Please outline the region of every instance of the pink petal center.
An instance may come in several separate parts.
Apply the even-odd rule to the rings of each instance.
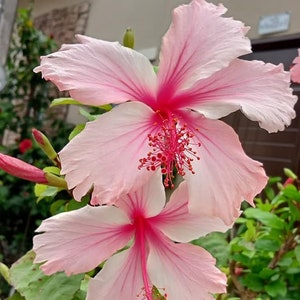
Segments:
[[[142,275],[144,284],[144,288],[145,296],[147,300],[152,300],[152,286],[149,282],[149,279],[147,269],[147,260],[148,252],[146,246],[146,236],[147,232],[149,229],[149,225],[146,218],[141,214],[136,213],[134,219],[133,225],[135,228],[135,242],[137,246],[140,250],[140,255],[142,271]]]
[[[200,158],[192,148],[194,135],[192,131],[188,127],[186,123],[181,124],[179,118],[173,114],[167,116],[160,111],[156,111],[156,112],[160,119],[156,122],[160,124],[160,129],[154,134],[148,134],[149,146],[153,149],[147,153],[146,157],[140,159],[139,169],[144,167],[150,171],[154,171],[161,167],[161,171],[165,176],[164,185],[167,187],[174,187],[172,180],[174,177],[173,172],[175,168],[180,176],[184,176],[186,170],[187,170],[194,174],[192,163],[194,159],[200,160]],[[196,146],[200,146],[199,142]]]

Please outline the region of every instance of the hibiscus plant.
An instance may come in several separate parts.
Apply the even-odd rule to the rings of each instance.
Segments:
[[[294,106],[297,100],[290,87],[290,73],[283,70],[283,66],[243,60],[238,57],[251,52],[251,46],[246,34],[249,29],[241,22],[223,16],[227,8],[209,3],[204,0],[192,0],[190,4],[178,6],[174,11],[172,22],[162,41],[158,66],[153,66],[145,56],[126,45],[78,35],[76,44],[64,45],[58,51],[41,57],[41,63],[33,70],[55,84],[60,91],[67,91],[72,98],[55,99],[51,106],[67,104],[84,105],[102,113],[83,112],[89,122],[77,126],[70,136],[67,144],[57,153],[45,135],[34,128],[32,136],[53,165],[42,169],[4,154],[0,154],[0,166],[5,172],[36,183],[35,190],[38,201],[49,201],[52,216],[42,221],[36,230],[32,249],[9,269],[1,264],[1,272],[17,291],[10,299],[98,300],[111,299],[179,300],[226,298],[237,295],[245,299],[243,292],[258,296],[264,291],[271,295],[267,288],[255,289],[248,283],[255,277],[252,259],[266,245],[270,247],[283,240],[268,241],[268,235],[274,235],[273,228],[259,217],[281,209],[280,203],[257,202],[257,208],[248,208],[240,219],[242,201],[255,207],[254,198],[266,186],[268,179],[261,163],[252,159],[245,154],[237,135],[231,127],[219,119],[238,110],[269,132],[284,130],[295,116]],[[232,228],[237,218],[240,225],[236,228],[238,235],[230,241],[229,267],[219,264],[219,269],[213,256],[201,246],[199,238],[213,232],[225,232]],[[273,274],[282,256],[273,262],[265,278],[278,289],[278,278]],[[243,275],[239,278],[231,271],[241,267]],[[243,240],[251,248],[243,248]],[[282,290],[272,295],[284,295]],[[270,256],[270,251],[261,255]],[[257,219],[262,225],[254,224]]]

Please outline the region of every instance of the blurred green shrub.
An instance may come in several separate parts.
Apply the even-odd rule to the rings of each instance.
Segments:
[[[228,275],[228,294],[221,296],[217,299],[235,299],[250,300],[254,299],[291,300],[300,300],[300,182],[291,171],[286,170],[287,175],[292,175],[284,183],[280,183],[280,178],[271,178],[268,185],[264,191],[264,197],[255,199],[256,208],[249,207],[245,209],[242,215],[237,221],[233,229],[225,234],[219,233],[214,233],[193,242],[203,246],[217,258],[218,266]]]
[[[6,66],[7,84],[0,94],[0,151],[23,160],[36,166],[41,167],[48,165],[49,161],[33,141],[31,135],[32,128],[38,128],[42,130],[47,127],[51,133],[55,134],[54,147],[59,151],[67,142],[71,127],[64,123],[64,120],[51,119],[46,111],[52,101],[50,93],[55,88],[49,83],[42,79],[40,74],[34,74],[33,69],[40,64],[40,56],[48,54],[57,48],[55,41],[50,37],[45,35],[34,27],[31,15],[31,9],[20,9],[15,22],[15,27],[10,46]],[[10,265],[31,248],[33,233],[39,222],[50,215],[47,201],[37,203],[32,184],[11,176],[0,170],[0,261]],[[2,141],[4,134],[8,129],[15,138],[9,145],[3,145]],[[4,284],[0,275],[0,300],[8,291],[8,286]]]

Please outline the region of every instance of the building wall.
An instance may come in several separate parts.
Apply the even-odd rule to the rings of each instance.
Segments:
[[[230,16],[243,21],[247,25],[251,27],[248,36],[253,39],[262,38],[266,38],[271,36],[275,36],[298,33],[300,32],[300,1],[294,0],[269,0],[265,1],[261,0],[225,0],[221,1],[217,0],[210,1],[216,4],[222,2],[224,6],[228,8],[227,16]],[[264,36],[260,36],[258,33],[258,25],[260,17],[266,15],[278,14],[279,13],[288,12],[291,14],[290,21],[290,26],[288,31],[283,32],[275,34]]]
[[[90,14],[87,25],[86,34],[95,37],[113,41],[122,39],[123,32],[128,27],[132,27],[136,35],[136,45],[138,49],[153,47],[159,47],[161,37],[168,27],[171,19],[171,10],[180,4],[189,2],[189,0],[88,0],[91,4]],[[266,1],[258,0],[210,0],[217,5],[221,1],[228,9],[227,16],[231,16],[242,21],[252,27],[248,35],[251,38],[265,38],[258,35],[257,29],[260,17],[264,15],[275,14],[285,12],[290,12],[291,16],[290,27],[288,31],[276,34],[276,35],[291,34],[300,32],[300,1],[292,0],[270,0]],[[43,14],[55,8],[60,8],[84,2],[83,0],[36,0],[34,13],[37,15]],[[19,6],[26,6],[29,0],[19,0]]]
[[[161,38],[167,29],[170,23],[172,9],[183,3],[188,3],[188,0],[138,0],[92,0],[88,1],[80,0],[67,0],[63,1],[59,0],[41,0],[35,1],[34,10],[34,15],[38,16],[57,8],[61,8],[84,2],[91,3],[88,22],[87,21],[86,34],[90,36],[111,41],[121,41],[126,28],[130,27],[134,30],[136,39],[136,47],[138,50],[155,47],[159,47]],[[18,6],[23,7],[27,5],[28,0],[20,0]]]

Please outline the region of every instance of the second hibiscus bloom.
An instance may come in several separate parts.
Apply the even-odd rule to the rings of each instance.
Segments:
[[[95,277],[90,280],[87,296],[87,300],[122,299],[126,300],[143,299],[152,300],[157,298],[152,296],[153,286],[167,299],[175,300],[208,299],[214,299],[211,293],[221,293],[226,291],[226,276],[214,266],[215,260],[207,251],[198,246],[187,244],[187,242],[211,231],[227,229],[218,218],[212,218],[204,213],[199,217],[188,213],[187,192],[186,182],[181,183],[171,197],[170,201],[166,204],[165,194],[160,175],[157,171],[147,184],[136,191],[116,200],[116,206],[85,207],[71,212],[62,213],[43,221],[41,225],[37,230],[42,233],[34,237],[34,250],[36,254],[35,262],[46,262],[41,267],[46,274],[50,274],[60,271],[65,271],[68,275],[86,272],[96,267],[103,261],[108,259],[103,268]],[[123,248],[129,248],[117,254],[113,254]]]

